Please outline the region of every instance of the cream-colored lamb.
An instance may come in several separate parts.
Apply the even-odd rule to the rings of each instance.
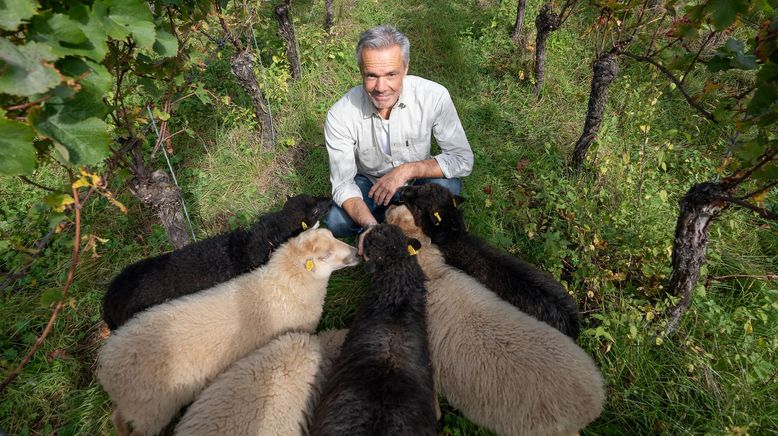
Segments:
[[[322,384],[340,350],[348,330],[327,330],[314,336],[303,333],[288,333],[277,338],[232,365],[204,390],[191,406],[176,427],[176,435],[186,436],[211,435],[306,435],[307,421],[319,397]]]
[[[304,333],[288,333],[274,340],[232,365],[204,390],[198,398],[188,409],[176,428],[176,435],[186,436],[213,435],[253,436],[268,435],[303,435],[307,424],[307,418],[319,397],[319,388],[325,369],[320,343],[317,337]]]
[[[443,256],[415,224],[412,215],[405,206],[388,210],[387,222],[400,226],[407,235],[419,239],[423,244],[417,259],[428,278],[428,330],[436,390],[472,421],[503,435],[571,435],[584,427],[601,413],[605,397],[602,377],[591,357],[566,336],[548,325],[518,310],[463,272],[445,264]]]
[[[159,305],[139,314],[113,333],[99,353],[97,377],[115,405],[113,420],[119,434],[150,435],[158,433],[184,405],[189,403],[219,374],[232,363],[281,334],[292,331],[313,332],[320,318],[328,279],[334,270],[357,264],[359,259],[354,248],[335,239],[329,230],[314,228],[303,233],[279,247],[265,266],[207,290]]]

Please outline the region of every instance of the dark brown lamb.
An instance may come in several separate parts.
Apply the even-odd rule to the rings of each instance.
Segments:
[[[475,278],[502,298],[520,310],[550,325],[575,340],[580,332],[579,312],[576,302],[554,278],[536,267],[492,246],[466,230],[463,215],[458,206],[465,200],[439,185],[429,184],[420,186],[404,187],[400,192],[400,202],[406,205],[413,215],[415,222],[441,251],[447,263],[461,270]]]

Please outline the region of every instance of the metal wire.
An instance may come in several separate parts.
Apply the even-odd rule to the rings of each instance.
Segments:
[[[197,241],[184,199],[174,171],[168,156],[165,145],[163,143],[160,148],[161,148],[174,182],[178,190],[179,197],[181,201],[184,213],[189,226],[193,241],[197,243]],[[149,105],[147,105],[147,108],[151,122],[157,137],[157,141],[161,143],[160,134],[155,121],[153,114]]]

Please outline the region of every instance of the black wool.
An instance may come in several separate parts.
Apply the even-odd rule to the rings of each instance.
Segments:
[[[364,240],[364,251],[366,266],[374,271],[369,288],[325,384],[320,401],[315,409],[310,427],[312,435],[435,435],[436,431],[435,396],[427,337],[425,277],[414,256],[420,245],[417,240],[407,238],[397,226],[382,224],[370,229]]]
[[[402,188],[400,198],[413,215],[415,222],[441,251],[447,263],[463,271],[479,281],[502,298],[520,310],[548,324],[575,340],[580,334],[580,316],[576,302],[552,276],[534,266],[492,246],[466,230],[462,212],[458,207],[464,200],[440,185],[428,184]]]
[[[207,289],[264,265],[273,250],[308,227],[312,226],[329,211],[330,199],[302,194],[288,199],[281,211],[265,214],[251,227],[221,234],[186,246],[179,250],[139,261],[127,267],[112,280],[103,301],[103,317],[109,328],[115,330],[139,312],[166,301]]]

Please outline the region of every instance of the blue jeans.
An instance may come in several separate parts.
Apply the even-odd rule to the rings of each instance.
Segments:
[[[325,221],[327,228],[331,230],[336,237],[342,237],[353,236],[359,233],[361,229],[360,225],[354,222],[345,210],[333,203],[329,213]],[[385,218],[386,207],[380,205],[376,205],[372,198],[368,197],[368,193],[373,184],[368,178],[358,173],[354,179],[362,194],[363,200],[378,222],[383,222]],[[416,179],[411,185],[421,185],[429,183],[437,184],[448,189],[455,195],[460,195],[462,184],[460,178],[435,178],[431,179],[427,178],[422,179]],[[398,195],[397,192],[392,200],[397,200]]]

